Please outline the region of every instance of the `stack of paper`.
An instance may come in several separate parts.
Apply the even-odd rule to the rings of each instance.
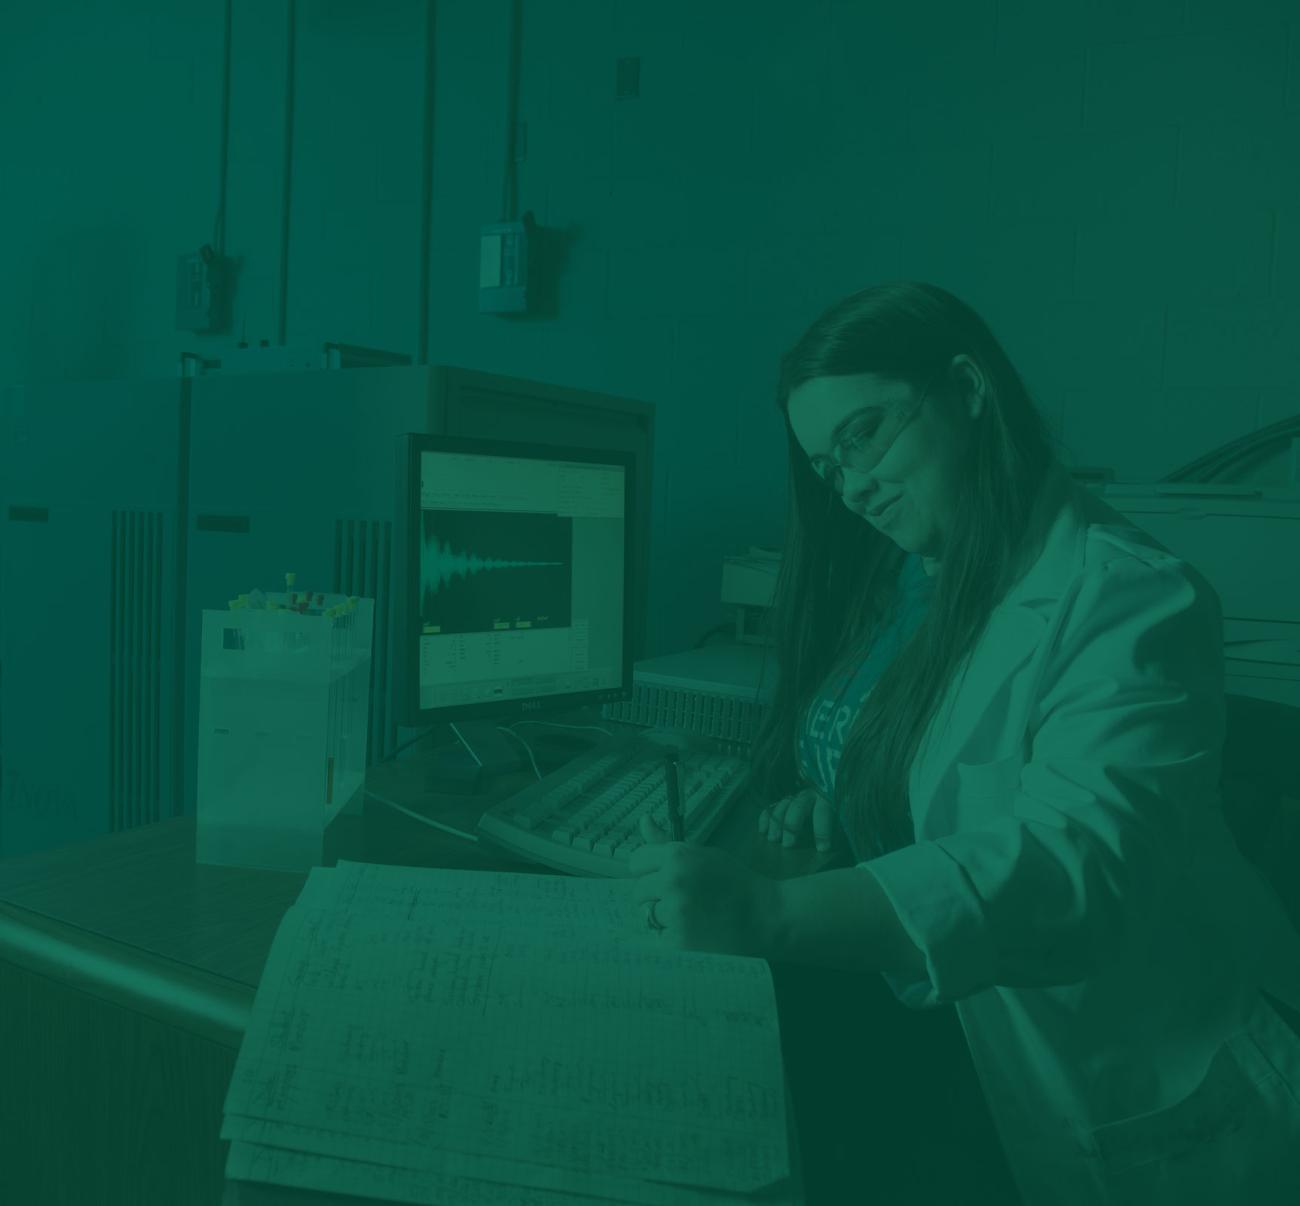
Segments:
[[[794,1202],[775,994],[765,961],[669,949],[638,922],[626,881],[340,863],[336,869],[314,868],[273,942],[226,1100],[222,1137],[231,1140],[227,1177],[414,1203],[556,1206],[597,1200],[647,1204],[717,1203],[723,1195],[759,1195],[764,1202]]]

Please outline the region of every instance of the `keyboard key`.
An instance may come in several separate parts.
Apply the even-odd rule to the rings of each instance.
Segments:
[[[515,800],[488,811],[479,825],[493,840],[526,857],[582,875],[622,875],[631,852],[644,844],[640,834],[641,816],[651,816],[662,830],[667,828],[663,743],[648,741],[631,750],[612,752],[600,762],[585,763],[566,775],[563,769]],[[685,835],[694,842],[706,841],[721,817],[719,806],[749,773],[744,760],[683,744],[673,744],[679,755],[679,779]]]

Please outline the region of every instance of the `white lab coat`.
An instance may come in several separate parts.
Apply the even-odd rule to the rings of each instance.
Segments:
[[[926,960],[926,976],[914,984],[887,977],[899,999],[917,1008],[953,1001],[1025,1206],[1296,1206],[1300,1201],[1300,1042],[1259,993],[1260,986],[1300,1010],[1300,940],[1269,884],[1239,853],[1222,819],[1218,785],[1224,732],[1222,618],[1218,596],[1204,578],[1063,473],[1055,472],[1044,495],[1051,527],[1040,556],[997,608],[970,659],[966,682],[950,688],[913,766],[908,786],[917,843],[861,864],[875,875]]]

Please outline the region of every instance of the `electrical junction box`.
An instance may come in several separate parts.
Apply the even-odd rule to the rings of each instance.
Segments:
[[[527,312],[528,262],[530,214],[524,220],[485,225],[481,231],[480,251],[479,310],[483,313],[520,313]]]
[[[230,308],[228,260],[205,244],[198,252],[179,256],[177,264],[176,330],[217,333],[229,329]]]

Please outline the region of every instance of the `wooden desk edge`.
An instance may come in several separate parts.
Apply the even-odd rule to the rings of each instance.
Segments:
[[[185,1029],[199,1037],[237,1051],[245,1034],[255,994],[255,988],[60,922],[8,902],[0,901],[0,960],[166,1024]]]

